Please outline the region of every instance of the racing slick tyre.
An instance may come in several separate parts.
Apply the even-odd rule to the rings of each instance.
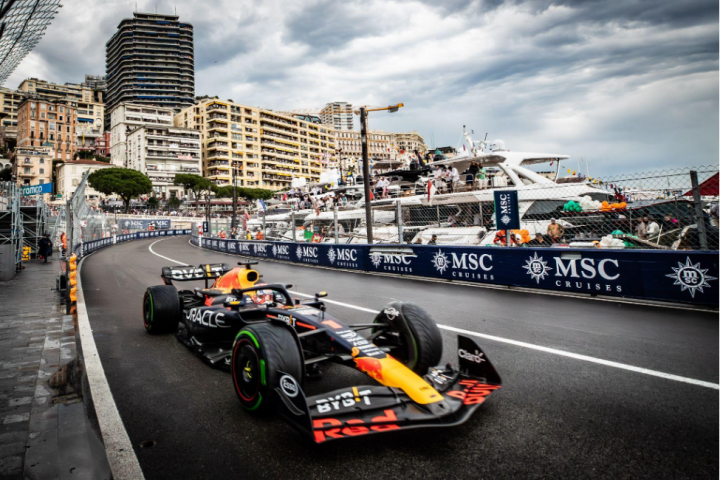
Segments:
[[[277,371],[279,370],[292,376],[302,388],[303,378],[303,360],[298,346],[292,333],[285,327],[268,323],[261,323],[245,327],[237,335],[233,349],[231,366],[234,387],[242,406],[253,413],[262,414],[273,411],[276,395],[273,388],[279,383]]]
[[[373,343],[378,346],[385,346],[390,347],[390,354],[399,361],[419,375],[426,375],[429,368],[438,365],[441,361],[443,346],[441,334],[436,323],[424,309],[417,304],[406,302],[394,302],[385,306],[381,312],[375,317],[374,323],[388,324],[388,327],[373,329]]]
[[[148,287],[143,298],[143,321],[147,332],[153,334],[172,333],[176,331],[180,320],[182,311],[179,296],[176,287],[169,285],[163,285]]]

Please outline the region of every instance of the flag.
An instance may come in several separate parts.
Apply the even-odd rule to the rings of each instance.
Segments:
[[[431,180],[428,181],[427,195],[427,199],[428,203],[431,203],[431,200],[433,196],[436,192],[436,188]]]
[[[244,212],[243,223],[243,230],[246,231],[247,231],[247,221],[249,220],[249,216],[247,212],[247,211]]]
[[[266,205],[262,199],[258,199],[256,202],[256,203],[258,210],[267,211],[267,209]]]

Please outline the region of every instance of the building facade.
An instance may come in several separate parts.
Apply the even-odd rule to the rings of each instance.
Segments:
[[[85,80],[82,84],[82,86],[89,88],[95,91],[105,92],[107,88],[106,76],[102,75],[91,75],[85,74]]]
[[[323,109],[321,109],[319,116],[323,124],[333,126],[335,131],[348,130],[353,131],[354,121],[352,105],[346,102],[333,102],[331,103],[327,103]]]
[[[55,84],[36,78],[31,78],[23,81],[17,90],[26,96],[58,101],[71,101],[76,108],[75,142],[77,151],[89,151],[97,153],[104,148],[104,106],[102,93],[84,84],[65,83],[64,85]]]
[[[125,102],[166,107],[179,111],[192,105],[194,101],[194,51],[193,28],[191,24],[179,21],[179,16],[135,12],[132,18],[122,19],[116,32],[106,44],[106,99],[108,111]]]
[[[136,104],[120,103],[110,112],[110,121],[109,150],[112,164],[121,167],[127,167],[127,147],[126,143],[128,133],[141,126],[145,126],[172,127],[174,111],[172,108]]]
[[[127,137],[127,167],[141,172],[147,175],[152,182],[156,197],[166,199],[172,197],[182,198],[185,194],[183,187],[174,185],[175,174],[179,173],[202,174],[201,163],[200,132],[193,129],[159,126],[140,126],[131,131]]]
[[[343,170],[347,169],[354,165],[356,169],[361,168],[362,162],[362,152],[361,133],[358,131],[337,131],[335,134],[335,142],[341,162]],[[370,161],[387,160],[394,160],[396,157],[396,148],[394,142],[394,134],[379,130],[371,130],[368,134],[368,150]]]
[[[2,105],[2,111],[3,115],[0,119],[0,124],[3,131],[3,137],[4,141],[17,139],[17,127],[18,123],[17,116],[18,107],[24,97],[22,92],[0,87],[0,105]]]
[[[196,130],[201,133],[203,168],[204,175],[218,185],[232,185],[232,172],[235,167],[238,186],[276,190],[290,188],[292,178],[304,177],[310,182],[319,180],[321,171],[334,161],[334,129],[326,125],[307,122],[289,115],[255,107],[250,107],[232,102],[203,97],[198,99],[196,105],[183,110],[175,116],[175,125]]]
[[[77,117],[76,103],[69,98],[53,100],[33,95],[24,99],[18,109],[18,132],[17,147],[51,147],[55,159],[69,161],[73,159],[75,151],[75,136]]]
[[[56,168],[56,193],[61,195],[63,201],[70,199],[80,182],[85,172],[90,171],[91,173],[99,169],[113,167],[113,165],[107,163],[90,160],[82,159],[58,164]],[[93,189],[88,183],[85,188],[86,199],[91,200],[97,200],[103,195]]]
[[[13,158],[13,173],[17,179],[17,183],[21,185],[37,185],[52,182],[52,163],[55,157],[52,147],[46,146],[35,146],[33,147],[16,147]]]
[[[423,137],[416,131],[408,133],[393,133],[394,143],[398,152],[402,154],[403,152],[411,154],[416,150],[423,156],[427,153],[427,146],[425,145]]]

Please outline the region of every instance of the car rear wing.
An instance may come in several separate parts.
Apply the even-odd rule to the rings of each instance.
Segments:
[[[219,263],[215,264],[201,264],[197,266],[175,266],[162,268],[161,278],[166,285],[172,285],[172,281],[192,281],[205,280],[207,289],[209,279],[216,279],[222,275],[232,270],[231,265],[224,263]]]

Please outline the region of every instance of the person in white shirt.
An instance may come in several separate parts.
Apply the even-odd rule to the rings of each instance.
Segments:
[[[644,221],[647,226],[647,235],[649,240],[656,242],[659,241],[657,237],[660,231],[660,227],[659,227],[658,223],[653,220],[651,221],[648,217],[644,217]]]
[[[458,184],[460,179],[460,175],[456,167],[453,166],[452,169],[449,174],[450,184],[450,192],[453,193],[457,187]]]

